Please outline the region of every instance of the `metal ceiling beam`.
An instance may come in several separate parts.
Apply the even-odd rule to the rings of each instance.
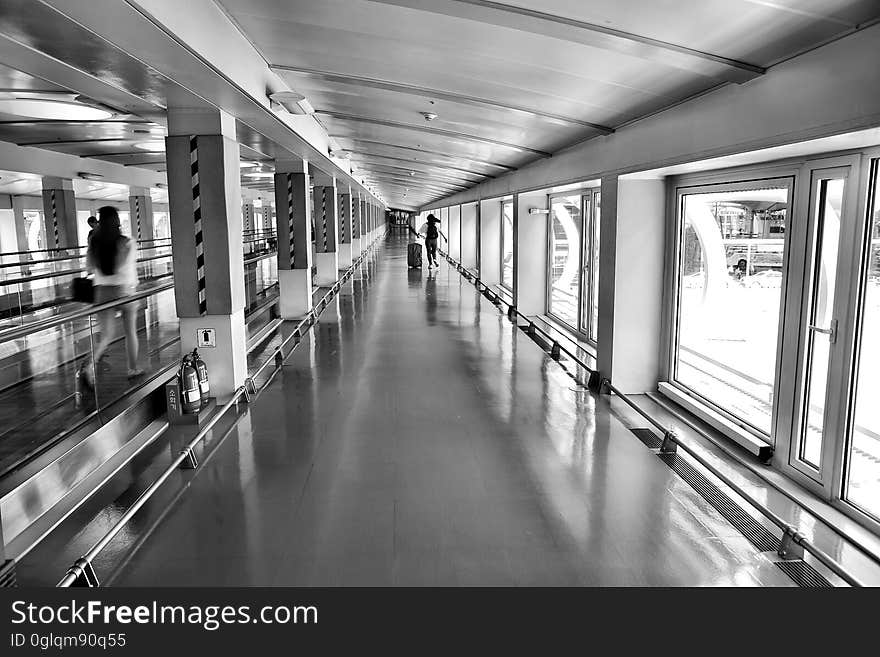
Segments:
[[[421,181],[417,179],[402,179],[391,176],[375,175],[370,176],[365,176],[365,180],[377,183],[383,182],[399,184],[404,187],[415,188],[430,188],[442,191],[447,191],[467,189],[470,186],[464,185],[449,185],[432,181]]]
[[[767,69],[756,65],[606,26],[517,6],[485,0],[368,0],[377,3],[402,7],[513,29],[633,56],[734,83],[742,83],[764,74]]]
[[[328,135],[334,139],[340,139],[349,140],[355,142],[405,150],[421,153],[445,157],[454,160],[461,160],[480,165],[497,168],[507,171],[515,171],[517,167],[477,159],[466,156],[458,155],[453,155],[446,152],[430,150],[375,140],[366,139],[354,136],[338,135]]]
[[[479,174],[471,174],[471,178],[458,174],[445,172],[438,167],[439,170],[428,170],[417,166],[407,167],[393,165],[384,163],[369,161],[363,158],[356,159],[351,157],[351,162],[367,170],[371,170],[377,168],[381,169],[406,172],[408,176],[411,172],[434,176],[454,181],[475,182],[485,180],[486,177]]]
[[[440,163],[433,163],[429,161],[410,158],[405,158],[373,153],[372,152],[353,149],[343,149],[344,151],[357,156],[362,156],[380,160],[386,160],[419,166],[441,169],[448,171],[453,171],[460,172],[485,178],[494,178],[494,175],[475,171],[468,169],[452,166]]]
[[[531,148],[523,145],[506,142],[467,133],[387,120],[375,117],[368,117],[326,110],[317,110],[316,114],[329,117],[338,121],[365,123],[375,125],[436,135],[452,139],[475,142],[550,158],[551,153]]]
[[[96,143],[133,141],[129,135],[124,137],[108,138],[80,139],[60,140],[37,141],[29,142],[14,142],[21,146],[31,146],[36,147],[40,146],[63,145],[70,145]]]
[[[270,64],[270,69],[278,71],[294,73],[323,81],[377,89],[426,98],[435,98],[458,104],[480,107],[488,107],[548,119],[556,123],[562,123],[586,127],[604,134],[610,134],[614,132],[613,128],[583,120],[514,104],[442,90],[412,85],[391,81],[338,73],[288,65],[280,65]]]

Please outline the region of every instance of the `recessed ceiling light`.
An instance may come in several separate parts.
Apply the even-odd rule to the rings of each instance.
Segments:
[[[110,118],[114,114],[108,110],[74,102],[33,98],[2,98],[0,102],[0,113],[37,119],[58,120],[69,120],[98,121]]]
[[[165,152],[165,145],[164,141],[154,140],[139,142],[134,145],[136,148],[150,152]]]

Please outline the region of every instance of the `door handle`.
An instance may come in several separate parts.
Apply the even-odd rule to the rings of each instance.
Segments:
[[[809,330],[816,332],[825,334],[829,336],[829,342],[832,344],[836,343],[837,335],[837,329],[838,323],[836,319],[835,320],[831,320],[829,328],[825,328],[813,325],[809,325]]]

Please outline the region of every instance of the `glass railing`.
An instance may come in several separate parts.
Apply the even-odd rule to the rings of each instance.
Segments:
[[[104,422],[115,414],[107,411],[118,401],[177,363],[179,356],[179,328],[172,280],[167,279],[128,298],[100,305],[85,307],[0,333],[0,476],[19,466],[55,443],[63,436],[89,422]],[[259,311],[269,306],[277,295],[277,265],[273,253],[247,258],[245,265],[246,312],[248,335],[253,335],[271,320],[271,313]]]

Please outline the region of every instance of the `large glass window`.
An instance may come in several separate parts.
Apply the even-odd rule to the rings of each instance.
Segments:
[[[513,201],[506,201],[502,203],[501,250],[501,284],[512,292],[514,285],[513,258]]]
[[[880,360],[880,176],[878,172],[878,160],[873,165],[874,187],[869,212],[869,223],[867,251],[863,276],[864,293],[860,319],[860,341],[855,378],[856,382],[848,447],[847,467],[843,492],[845,499],[880,520],[880,403],[880,369],[876,366]]]
[[[679,192],[680,220],[676,331],[673,368],[673,380],[768,438],[771,428],[782,292],[783,264],[791,184],[788,178]]]
[[[600,212],[600,191],[586,192],[583,198],[583,210],[585,218],[584,263],[585,272],[584,277],[585,292],[582,307],[582,328],[592,342],[596,343],[598,339],[598,299]]]
[[[583,222],[580,193],[572,195],[558,196],[551,199],[550,231],[549,242],[549,280],[548,313],[574,328],[578,328],[579,306],[581,295],[581,251]]]

